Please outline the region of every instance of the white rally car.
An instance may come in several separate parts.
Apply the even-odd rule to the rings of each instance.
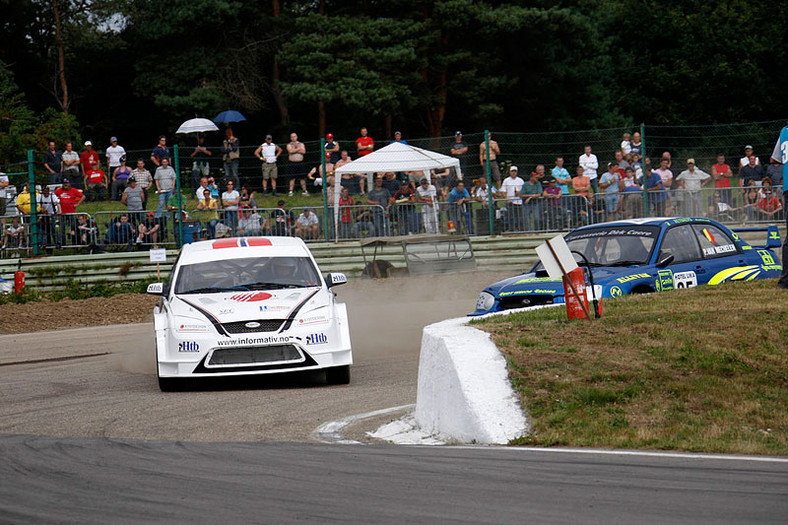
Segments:
[[[198,242],[184,245],[167,282],[148,285],[148,293],[162,296],[154,311],[154,323],[159,384],[163,392],[180,388],[184,379],[276,373],[324,369],[328,384],[349,384],[352,353],[346,304],[337,303],[330,287],[347,282],[345,274],[333,273],[323,278],[308,248],[301,239],[284,237],[240,237]]]

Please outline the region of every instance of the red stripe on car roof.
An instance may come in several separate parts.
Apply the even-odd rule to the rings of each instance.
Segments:
[[[223,239],[215,240],[212,245],[213,249],[229,248],[234,247],[238,247],[238,238],[227,238]]]
[[[270,240],[266,238],[259,238],[254,237],[250,238],[245,238],[249,246],[273,246]]]

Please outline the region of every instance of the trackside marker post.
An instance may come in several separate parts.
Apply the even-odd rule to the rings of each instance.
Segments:
[[[156,248],[150,250],[149,255],[151,263],[157,263],[157,280],[160,280],[160,263],[166,262],[166,249],[162,248]]]
[[[565,302],[569,319],[582,318],[592,320],[588,307],[586,295],[585,277],[582,269],[577,264],[563,237],[559,235],[538,246],[536,252],[551,279],[563,279]]]

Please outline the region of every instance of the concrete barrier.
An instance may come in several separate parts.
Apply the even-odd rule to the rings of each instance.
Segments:
[[[492,342],[489,334],[466,325],[470,318],[459,318],[440,322],[424,327],[419,366],[417,400],[415,415],[416,422],[422,431],[437,436],[448,442],[504,444],[529,432],[529,424],[516,393],[510,384],[505,358]]]

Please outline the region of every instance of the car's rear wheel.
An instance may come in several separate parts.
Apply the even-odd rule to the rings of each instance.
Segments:
[[[328,368],[325,370],[326,378],[326,382],[331,385],[350,384],[350,365],[345,365],[343,366]]]

